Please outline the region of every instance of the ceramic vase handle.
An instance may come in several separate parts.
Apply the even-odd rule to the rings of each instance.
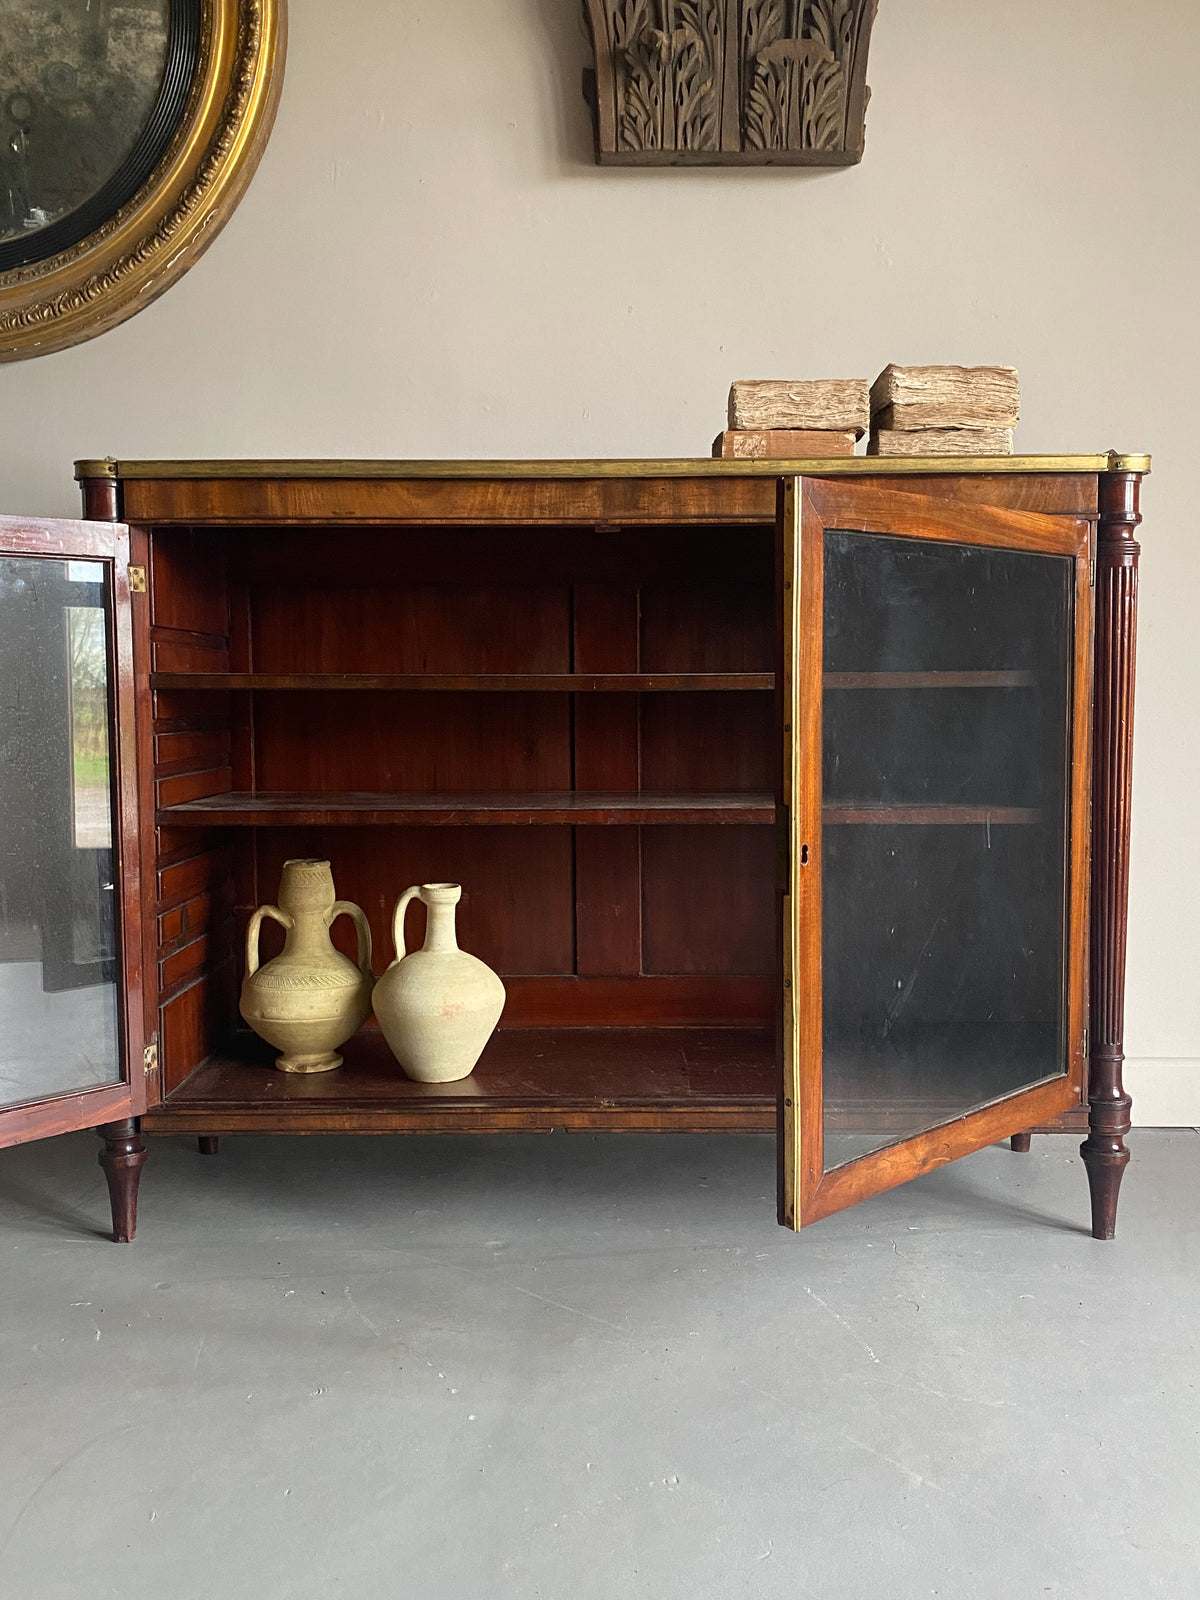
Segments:
[[[326,925],[331,926],[338,916],[345,914],[351,916],[356,927],[358,946],[357,965],[364,976],[372,976],[372,940],[369,924],[363,910],[356,903],[338,900],[332,908]]]
[[[268,917],[279,923],[285,930],[290,931],[293,926],[293,918],[274,905],[259,907],[253,914],[247,927],[246,950],[247,976],[252,975],[259,969],[259,934],[264,917]]]
[[[406,954],[406,948],[404,934],[404,919],[410,901],[421,896],[421,885],[414,885],[406,890],[397,901],[393,915],[392,931],[396,962],[402,960]]]

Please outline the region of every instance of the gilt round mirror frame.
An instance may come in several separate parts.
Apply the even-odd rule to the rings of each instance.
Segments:
[[[195,262],[233,211],[250,181],[271,130],[282,82],[286,29],[284,0],[60,0],[15,0],[0,52],[0,360],[15,360],[63,349],[112,328],[150,303]]]

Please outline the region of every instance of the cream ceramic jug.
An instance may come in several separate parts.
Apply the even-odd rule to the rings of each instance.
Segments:
[[[257,908],[247,928],[246,971],[240,1002],[241,1015],[256,1033],[283,1052],[275,1063],[282,1071],[314,1074],[334,1069],[343,1063],[337,1048],[356,1032],[370,1015],[374,979],[371,967],[371,934],[365,915],[356,904],[336,899],[329,861],[295,859],[284,862],[277,904]],[[284,952],[259,968],[259,934],[264,917],[277,921],[287,930]],[[334,948],[328,931],[333,921],[343,913],[355,921],[358,942],[357,965]]]
[[[506,998],[503,983],[481,960],[457,948],[455,908],[463,893],[459,884],[435,883],[411,887],[398,899],[393,916],[393,938],[397,957],[379,980],[374,995],[374,1010],[387,1042],[408,1076],[416,1081],[433,1083],[454,1081],[469,1076],[499,1019]],[[423,949],[406,954],[403,920],[409,904],[416,897],[428,907],[426,935]]]

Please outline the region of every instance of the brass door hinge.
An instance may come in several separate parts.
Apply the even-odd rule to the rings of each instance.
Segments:
[[[158,1046],[156,1041],[145,1047],[143,1054],[144,1060],[144,1070],[147,1076],[158,1070]]]
[[[1089,1055],[1089,1031],[1085,1028],[1082,1035],[1081,1051],[1083,1059],[1087,1062]]]
[[[147,578],[146,567],[139,565],[130,565],[128,569],[130,593],[147,593]]]

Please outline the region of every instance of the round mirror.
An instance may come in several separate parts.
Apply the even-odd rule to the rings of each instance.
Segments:
[[[14,359],[60,348],[102,332],[147,304],[195,260],[241,197],[270,131],[281,78],[284,33],[283,0],[3,0],[4,27],[0,42],[0,359]]]

